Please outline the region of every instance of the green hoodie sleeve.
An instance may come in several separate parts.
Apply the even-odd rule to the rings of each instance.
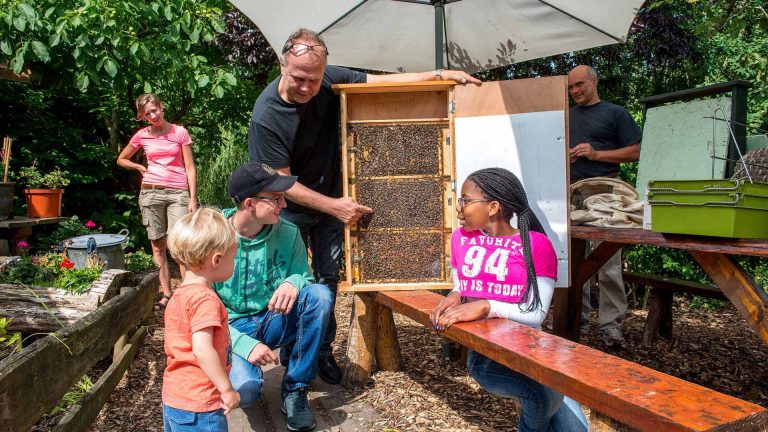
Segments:
[[[291,254],[291,261],[289,264],[286,274],[288,275],[284,281],[293,284],[299,292],[306,286],[314,282],[314,277],[309,271],[305,244],[297,232],[293,245],[293,250]]]
[[[237,329],[230,325],[229,327],[230,339],[232,346],[232,351],[237,355],[246,360],[255,346],[262,342],[251,337],[244,333],[239,332]]]

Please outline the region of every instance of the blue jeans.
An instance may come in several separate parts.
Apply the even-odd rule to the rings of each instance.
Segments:
[[[206,412],[197,412],[189,411],[173,408],[163,404],[163,419],[165,432],[196,432],[200,431],[211,432],[228,432],[228,423],[223,409]]]
[[[230,326],[264,343],[272,349],[295,341],[295,348],[291,354],[282,384],[283,390],[293,390],[308,386],[316,376],[318,351],[326,329],[333,302],[330,292],[326,286],[319,284],[312,284],[302,289],[294,306],[288,315],[264,310],[254,315],[236,319],[230,322]],[[261,368],[234,354],[232,358],[232,367],[229,374],[233,386],[241,395],[240,405],[246,407],[254,404],[260,398],[263,379]]]
[[[312,253],[312,268],[316,281],[327,286],[331,291],[333,302],[330,318],[324,339],[320,349],[320,356],[329,356],[332,352],[331,345],[335,338],[337,329],[336,317],[334,312],[337,289],[339,279],[340,261],[344,230],[344,224],[334,217],[326,214],[308,214],[293,212],[285,209],[281,211],[280,216],[298,226],[305,244],[309,247]],[[289,354],[292,348],[290,346],[280,352]]]
[[[578,403],[524,375],[514,371],[475,352],[470,350],[467,360],[467,366],[472,377],[487,391],[499,397],[508,398],[519,398],[521,407],[519,426],[519,432],[575,432],[588,430],[588,423]]]

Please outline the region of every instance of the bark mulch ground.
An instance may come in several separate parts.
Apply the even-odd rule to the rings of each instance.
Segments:
[[[370,386],[362,391],[350,392],[350,396],[372,405],[380,413],[367,430],[438,431],[516,431],[517,407],[513,401],[496,398],[484,391],[468,376],[465,366],[457,362],[443,359],[441,352],[441,338],[433,332],[406,318],[395,316],[404,360],[404,371],[395,373],[387,372],[376,373]],[[634,309],[628,313],[624,326],[629,348],[613,354],[698,384],[768,407],[768,369],[761,366],[768,364],[768,348],[749,328],[730,304],[714,310],[692,308],[688,299],[678,295],[675,310],[675,338],[671,341],[660,340],[648,349],[639,344],[647,311]],[[138,356],[92,427],[91,431],[162,431],[161,396],[162,373],[165,363],[162,344],[162,326],[152,329]],[[337,314],[339,329],[335,354],[340,363],[346,341],[352,295],[344,294],[338,298]],[[593,313],[592,329],[581,342],[599,349],[605,349],[595,328],[596,318]],[[159,313],[157,323],[163,322]]]

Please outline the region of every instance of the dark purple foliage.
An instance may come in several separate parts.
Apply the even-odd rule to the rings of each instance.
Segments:
[[[261,31],[243,14],[238,9],[223,14],[227,30],[219,35],[215,41],[215,45],[229,52],[224,56],[227,60],[244,67],[248,76],[258,83],[266,83],[270,70],[278,64],[276,55]]]

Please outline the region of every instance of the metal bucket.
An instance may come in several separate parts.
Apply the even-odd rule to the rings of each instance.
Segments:
[[[68,239],[63,242],[63,245],[66,249],[69,260],[73,262],[75,268],[82,268],[86,266],[88,256],[93,253],[98,256],[99,262],[103,264],[105,269],[124,269],[125,265],[125,256],[123,250],[127,245],[129,238],[127,229],[124,229],[116,234],[99,234],[85,235]]]

